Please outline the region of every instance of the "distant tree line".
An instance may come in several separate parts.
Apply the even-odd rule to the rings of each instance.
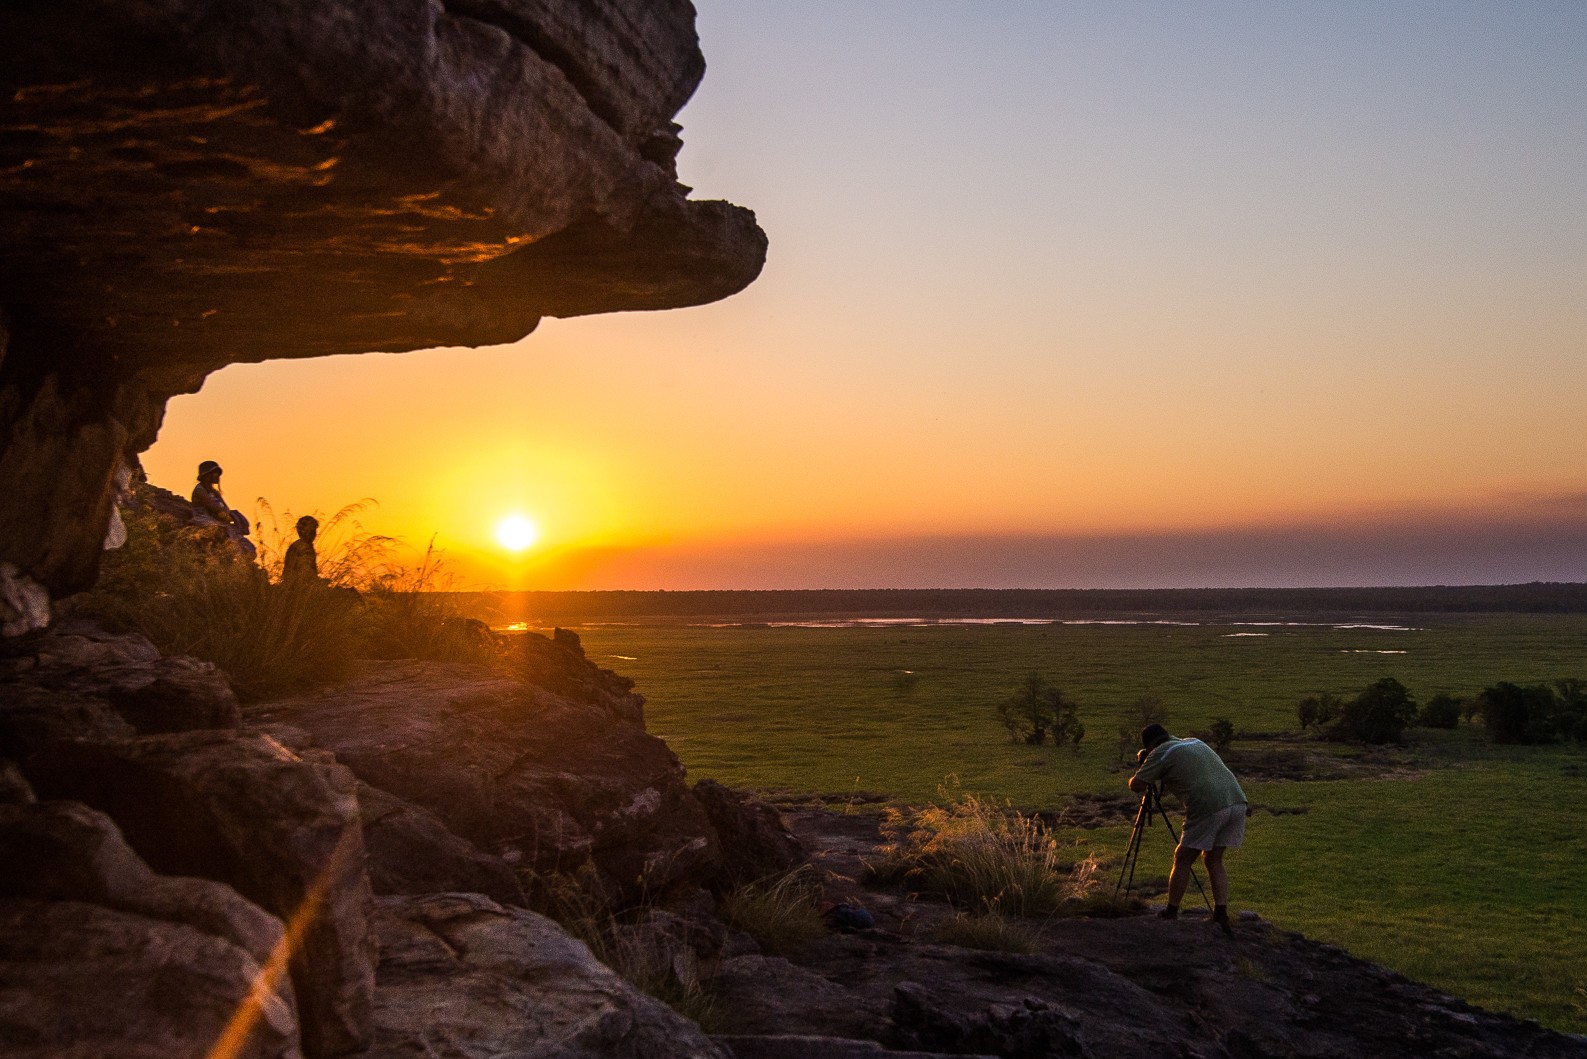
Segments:
[[[547,621],[577,617],[684,617],[729,616],[749,619],[797,616],[814,617],[917,616],[925,618],[976,617],[1074,618],[1101,615],[1151,617],[1165,613],[1217,615],[1332,615],[1446,613],[1587,613],[1587,583],[1537,582],[1517,585],[1362,588],[1125,589],[1059,590],[1015,589],[881,589],[867,590],[518,592],[530,614]]]
[[[1524,685],[1501,681],[1469,699],[1439,693],[1420,706],[1397,678],[1385,677],[1350,698],[1328,693],[1303,698],[1297,705],[1297,719],[1303,729],[1315,729],[1327,738],[1343,741],[1376,744],[1403,742],[1405,729],[1411,726],[1451,729],[1480,717],[1489,739],[1498,744],[1544,744],[1571,740],[1587,743],[1587,680],[1573,679]]]

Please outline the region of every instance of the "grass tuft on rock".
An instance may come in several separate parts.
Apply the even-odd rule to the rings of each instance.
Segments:
[[[1029,921],[994,913],[977,915],[960,914],[934,932],[936,939],[942,943],[977,950],[1027,954],[1036,952],[1039,947],[1039,939],[1036,931]]]
[[[1032,917],[1078,914],[1098,885],[1098,861],[1088,854],[1074,861],[1074,847],[1065,845],[1041,819],[948,787],[939,790],[943,803],[916,809],[888,809],[883,822],[883,859],[871,869],[876,881],[901,881],[916,893],[942,898],[958,908],[978,914]]]
[[[806,867],[772,880],[748,884],[729,893],[723,898],[721,908],[724,920],[753,937],[765,952],[775,955],[786,954],[824,935],[827,929],[820,912],[821,883],[814,870]]]
[[[641,906],[620,914],[597,895],[599,884],[587,870],[573,873],[520,872],[520,877],[533,910],[555,921],[570,935],[587,945],[594,957],[640,991],[661,1002],[700,1025],[707,1032],[722,1032],[727,1026],[710,982],[710,973],[694,949],[663,930],[650,929],[647,923],[650,908]]]

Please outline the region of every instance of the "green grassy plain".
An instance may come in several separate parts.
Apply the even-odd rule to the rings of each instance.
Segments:
[[[1236,755],[1295,745],[1297,699],[1318,692],[1352,693],[1385,675],[1401,679],[1421,701],[1439,692],[1468,696],[1501,679],[1524,683],[1587,675],[1587,616],[1419,616],[1402,620],[1373,617],[1351,628],[1325,624],[1229,624],[1250,619],[1205,619],[1203,623],[816,627],[575,624],[593,661],[634,677],[646,697],[648,727],[672,746],[695,778],[710,776],[730,785],[825,794],[835,800],[874,790],[899,803],[930,801],[950,775],[966,790],[1032,808],[1060,808],[1076,792],[1119,792],[1123,783],[1119,728],[1136,726],[1131,704],[1142,695],[1163,699],[1172,731],[1206,730],[1218,716],[1234,722]],[[1408,748],[1362,761],[1348,748],[1312,746],[1320,754],[1342,754],[1350,779],[1242,781],[1254,804],[1293,812],[1253,815],[1245,849],[1230,857],[1234,904],[1487,1006],[1581,1033],[1587,1028],[1587,752],[1580,747],[1498,748],[1466,724],[1456,731],[1412,730]],[[993,711],[1019,677],[1035,670],[1079,700],[1087,734],[1078,750],[1011,744]],[[1081,832],[1083,840],[1109,856],[1123,851],[1128,825]],[[1145,854],[1167,866],[1169,838],[1150,834]]]

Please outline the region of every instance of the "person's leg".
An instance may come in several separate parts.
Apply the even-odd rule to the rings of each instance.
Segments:
[[[1215,906],[1227,906],[1228,885],[1226,870],[1224,866],[1223,858],[1225,847],[1217,846],[1204,852],[1204,859],[1209,877]]]
[[[1175,851],[1173,866],[1169,880],[1168,909],[1169,916],[1176,915],[1183,896],[1190,882],[1195,861],[1202,851],[1182,844]]]
[[[1216,846],[1205,852],[1204,857],[1213,893],[1214,905],[1213,919],[1225,933],[1232,933],[1232,927],[1229,920],[1227,905],[1227,877],[1223,862],[1224,846]]]

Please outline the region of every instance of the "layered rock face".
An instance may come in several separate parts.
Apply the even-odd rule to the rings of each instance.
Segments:
[[[681,142],[672,119],[704,73],[688,0],[294,0],[264,5],[215,0],[21,2],[0,10],[0,496],[0,594],[9,624],[37,624],[42,591],[58,597],[91,584],[112,504],[109,486],[119,459],[151,445],[168,397],[198,388],[206,374],[234,361],[510,342],[531,331],[542,316],[675,307],[712,301],[739,291],[759,273],[767,245],[750,212],[726,203],[689,201],[672,162]]]
[[[396,662],[350,683],[250,708],[247,720],[299,748],[328,750],[365,782],[437,817],[449,831],[507,863],[541,874],[583,874],[596,895],[621,903],[659,894],[677,885],[714,879],[722,865],[721,846],[707,813],[684,782],[684,768],[664,743],[634,724],[611,717],[595,703],[568,698],[475,665]],[[392,890],[412,891],[413,887],[393,882]]]
[[[392,661],[363,679],[240,712],[222,673],[193,659],[162,657],[141,637],[109,635],[79,620],[0,642],[0,1055],[159,1056],[225,1054],[260,1059],[323,1059],[350,1054],[468,1058],[508,1054],[727,1059],[696,1027],[626,984],[553,923],[529,912],[521,879],[565,871],[596,896],[624,902],[670,895],[707,925],[653,909],[645,928],[672,949],[722,948],[707,889],[728,881],[718,833],[742,838],[758,870],[787,868],[805,856],[791,836],[771,836],[775,813],[742,796],[716,788],[709,814],[665,744],[644,732],[631,682],[589,662],[574,637],[530,638],[515,663],[530,680],[478,666]]]

